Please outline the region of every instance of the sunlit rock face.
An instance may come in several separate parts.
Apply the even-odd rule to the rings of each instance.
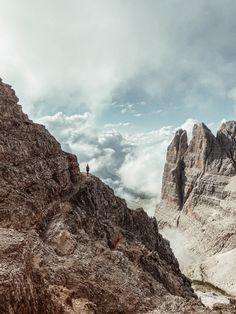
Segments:
[[[185,273],[194,279],[207,281],[231,294],[236,295],[236,267],[234,262],[235,258],[236,242],[236,138],[236,121],[230,121],[223,124],[215,137],[204,123],[194,126],[192,139],[188,146],[186,132],[180,129],[167,149],[167,158],[164,171],[161,202],[157,207],[156,216],[163,233],[171,239],[173,248],[175,247],[175,239],[183,236],[182,246],[187,250],[182,250],[179,254],[176,246],[176,254],[181,260],[181,266]],[[190,252],[193,258],[184,258],[184,254],[188,257]],[[176,236],[173,235],[176,230]]]
[[[11,87],[0,82],[0,254],[0,313],[22,314],[47,313],[125,313],[145,313],[156,308],[162,309],[162,313],[178,313],[188,309],[189,313],[196,308],[205,311],[193,292],[190,280],[180,272],[179,265],[171,250],[168,242],[159,234],[156,219],[148,217],[142,209],[130,210],[123,199],[116,197],[111,189],[94,176],[81,173],[75,156],[62,151],[60,145],[42,125],[35,124],[24,114]]]

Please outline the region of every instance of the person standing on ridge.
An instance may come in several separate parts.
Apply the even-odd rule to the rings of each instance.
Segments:
[[[86,166],[87,177],[89,174],[90,169],[88,163]]]

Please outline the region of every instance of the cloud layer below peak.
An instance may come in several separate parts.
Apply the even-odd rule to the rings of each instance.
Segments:
[[[167,147],[173,136],[176,129],[170,126],[148,132],[129,134],[124,135],[119,132],[113,127],[96,128],[93,122],[93,116],[89,114],[67,116],[62,113],[58,113],[52,116],[47,116],[40,118],[37,122],[43,123],[62,144],[63,149],[75,153],[78,157],[80,164],[81,170],[85,171],[86,164],[89,163],[92,173],[100,177],[106,183],[113,187],[117,194],[127,199],[129,205],[136,207],[142,205],[151,214],[153,214],[155,205],[160,197],[162,175],[166,152]],[[186,127],[190,130],[196,121],[190,118],[182,127]]]

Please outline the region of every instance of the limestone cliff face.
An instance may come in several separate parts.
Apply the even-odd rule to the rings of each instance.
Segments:
[[[23,314],[79,313],[83,314],[102,313],[143,313],[156,308],[161,309],[162,313],[192,313],[192,309],[200,309],[206,313],[202,305],[198,302],[190,286],[190,281],[180,272],[178,263],[171,250],[168,243],[158,232],[156,220],[148,217],[142,209],[133,211],[128,208],[125,201],[115,196],[111,189],[94,176],[86,176],[80,172],[76,157],[62,151],[60,145],[43,126],[33,123],[22,111],[14,92],[11,87],[0,82],[0,248],[0,313]],[[180,150],[179,156],[185,153]]]
[[[225,277],[225,273],[220,279],[220,274],[213,275],[212,270],[218,262],[211,257],[214,256],[226,262],[225,258],[231,259],[235,255],[236,245],[236,162],[236,121],[230,121],[223,124],[215,137],[204,123],[193,126],[193,132],[192,139],[188,146],[186,132],[182,130],[177,131],[175,136],[168,148],[167,153],[167,159],[164,170],[161,202],[157,208],[157,217],[160,227],[168,226],[175,227],[184,232],[191,242],[190,249],[200,255],[208,256],[212,258],[210,267],[205,260],[202,264],[195,266],[204,269],[204,280],[209,281],[231,293],[236,294],[236,279],[234,266],[229,266],[228,283]],[[190,274],[187,272],[190,276],[195,278],[196,274]]]

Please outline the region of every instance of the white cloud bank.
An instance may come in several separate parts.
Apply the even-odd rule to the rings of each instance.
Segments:
[[[0,74],[4,80],[14,85],[18,94],[28,113],[35,117],[55,113],[61,110],[70,114],[83,105],[97,113],[111,104],[118,91],[124,93],[132,85],[157,99],[170,97],[189,107],[199,106],[203,107],[217,97],[227,97],[235,86],[236,63],[235,58],[236,49],[235,45],[236,5],[234,0],[197,0],[176,0],[170,1],[144,0],[85,0],[40,0],[0,0]],[[53,103],[53,109],[48,106]]]

